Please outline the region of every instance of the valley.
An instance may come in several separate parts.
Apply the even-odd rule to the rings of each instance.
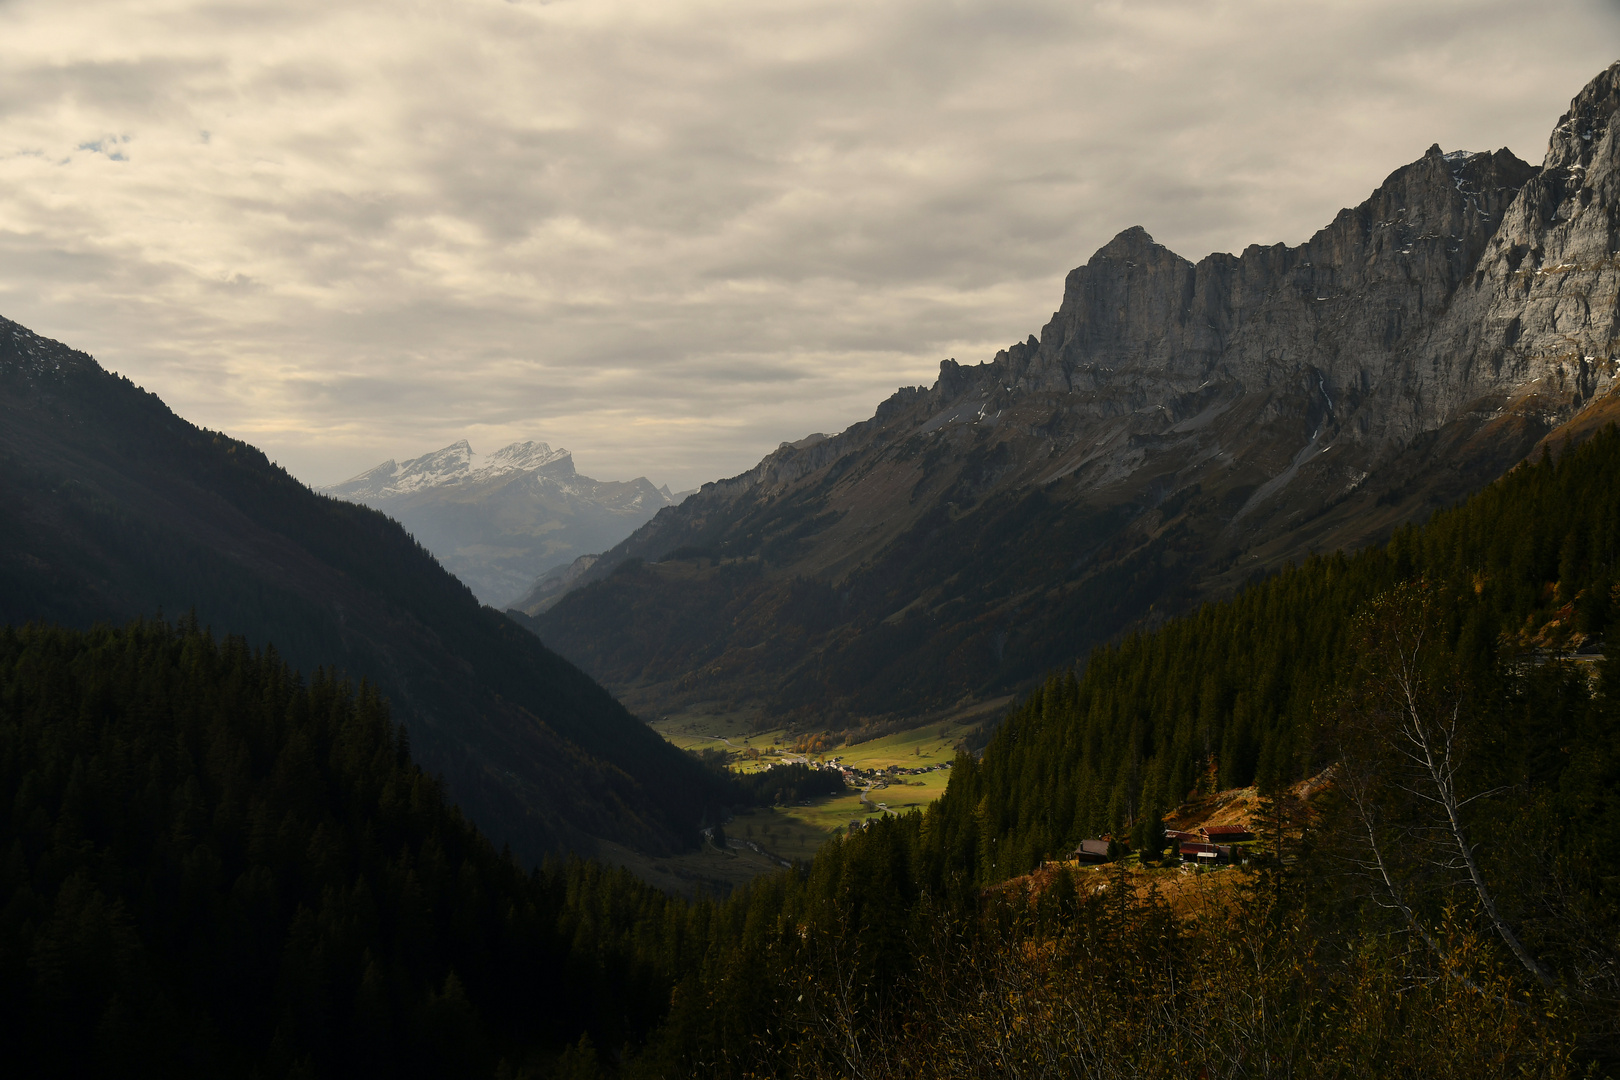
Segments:
[[[1620,888],[1606,844],[1620,825],[1620,202],[1620,62],[1573,98],[1537,167],[1506,152],[1427,151],[1305,242],[1186,260],[1130,227],[1071,272],[1044,328],[977,365],[945,360],[933,385],[903,388],[845,431],[784,442],[754,468],[677,501],[644,479],[606,490],[545,443],[514,443],[485,460],[466,443],[356,477],[346,497],[424,499],[465,557],[493,518],[513,542],[476,589],[388,512],[305,487],[251,444],[195,425],[85,353],[0,318],[0,1036],[19,1075],[552,1080],[1251,1077],[1599,1078],[1620,1072]],[[550,568],[543,521],[565,495],[573,511],[645,518],[624,540]]]
[[[976,709],[954,719],[896,732],[848,747],[795,749],[789,729],[754,730],[736,718],[703,713],[678,714],[650,724],[673,745],[687,751],[723,750],[728,767],[743,774],[763,772],[777,764],[808,762],[823,768],[843,768],[848,789],[837,795],[812,797],[799,802],[737,810],[724,829],[734,842],[751,842],[784,861],[809,861],[830,838],[848,834],[851,824],[878,814],[900,814],[924,809],[944,792],[949,778],[949,766],[963,737],[975,729],[984,713]],[[744,865],[714,879],[729,887],[759,873],[774,872],[780,863],[741,848]],[[665,860],[666,865],[681,866],[700,877],[714,864],[713,852],[705,847],[698,855]],[[641,868],[642,864],[621,859],[619,864]],[[993,704],[992,709],[1005,708],[1010,698]]]

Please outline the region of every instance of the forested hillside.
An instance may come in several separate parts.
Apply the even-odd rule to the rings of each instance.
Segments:
[[[1235,787],[1257,782],[1270,791],[1329,766],[1341,756],[1343,736],[1336,728],[1343,700],[1364,676],[1355,663],[1367,644],[1356,620],[1372,599],[1402,583],[1422,582],[1437,642],[1457,669],[1452,681],[1466,703],[1474,739],[1500,752],[1498,781],[1518,790],[1540,789],[1570,761],[1609,751],[1605,732],[1573,728],[1568,694],[1582,695],[1582,668],[1548,660],[1580,651],[1595,660],[1615,608],[1620,556],[1620,434],[1612,427],[1577,449],[1525,464],[1460,507],[1438,513],[1426,525],[1401,530],[1386,547],[1310,559],[1227,602],[1097,651],[1075,672],[1052,678],[997,730],[981,762],[953,775],[947,817],[972,818],[975,843],[1001,847],[995,880],[1025,871],[1083,836],[1126,828],[1150,810],[1172,808],[1199,786]],[[968,812],[986,798],[987,813]],[[1528,743],[1551,739],[1557,749]]]
[[[415,766],[373,691],[351,692],[323,672],[301,684],[275,657],[159,625],[84,634],[39,628],[0,633],[0,814],[5,829],[0,949],[9,1046],[45,1071],[245,1075],[712,1076],[1571,1076],[1620,1064],[1617,884],[1603,860],[1620,782],[1620,679],[1559,653],[1607,625],[1620,506],[1605,479],[1620,468],[1620,433],[1610,430],[1583,446],[1520,468],[1465,505],[1360,556],[1317,559],[1055,677],[996,730],[981,762],[959,755],[945,796],[926,812],[881,821],[824,849],[811,865],[759,880],[722,903],[680,901],[577,862],[528,874],[470,828]],[[1028,871],[1099,826],[1123,831],[1192,789],[1253,779],[1267,792],[1255,868],[1198,876]],[[1456,828],[1441,824],[1424,798],[1428,774],[1392,750],[1437,731]],[[1331,765],[1331,787],[1311,808],[1291,798],[1284,782]],[[1154,882],[1209,884],[1165,897]]]
[[[946,794],[928,810],[833,843],[806,874],[763,883],[729,903],[761,938],[724,939],[732,963],[704,984],[728,1016],[755,1010],[752,1025],[716,1029],[713,1014],[673,1012],[654,1047],[734,1076],[753,1068],[799,1075],[944,1076],[1566,1075],[1619,1065],[1620,881],[1609,872],[1606,847],[1620,823],[1620,679],[1609,662],[1587,663],[1610,619],[1620,541],[1620,433],[1611,428],[1582,446],[1520,467],[1467,503],[1360,555],[1316,558],[1224,602],[1095,654],[1075,672],[1057,674],[997,728],[981,760],[959,755]],[[1264,797],[1257,867],[1198,905],[1175,907],[1123,874],[1024,876],[1100,829],[1122,836],[1199,789],[1258,780]],[[1327,792],[1308,807],[1290,793],[1289,782],[1328,768]],[[772,992],[736,1001],[743,978],[764,979]]]
[[[1100,652],[1029,697],[995,732],[981,761],[959,756],[946,795],[927,811],[832,846],[801,885],[756,888],[750,920],[781,926],[782,966],[819,988],[813,1009],[782,984],[768,1026],[816,1033],[793,1049],[731,1043],[742,1060],[789,1062],[800,1073],[957,1076],[1006,1075],[1015,1061],[1031,1075],[1060,1075],[1084,1058],[1090,1075],[1146,1075],[1155,1067],[1216,1075],[1557,1075],[1580,1059],[1614,1063],[1620,890],[1606,867],[1604,844],[1618,826],[1620,683],[1608,667],[1559,658],[1574,648],[1594,649],[1610,618],[1620,540],[1620,434],[1611,428],[1580,447],[1521,466],[1467,503],[1360,555],[1315,558],[1236,597]],[[1194,922],[1118,890],[1078,895],[1063,877],[1048,881],[1035,907],[998,888],[1099,831],[1127,832],[1198,790],[1258,781],[1267,796],[1269,868]],[[1424,779],[1400,753],[1403,710],[1389,708],[1391,687],[1411,689],[1416,731],[1447,731],[1451,791],[1479,881],[1461,872],[1455,837],[1426,811]],[[1331,792],[1310,811],[1287,798],[1287,782],[1333,767]]]
[[[252,652],[240,638],[218,643],[192,626],[136,624],[122,631],[0,628],[0,1020],[9,1071],[18,1076],[481,1076],[539,1068],[587,1031],[603,1046],[642,1036],[665,1009],[685,918],[703,918],[706,908],[680,905],[624,876],[575,861],[530,873],[471,826],[418,766],[377,692],[317,671],[306,683],[272,652]],[[633,937],[639,925],[657,926],[662,950],[643,951]]]
[[[160,400],[105,370],[88,356],[0,319],[0,624],[45,620],[75,627],[193,611],[202,624],[276,650],[302,671],[334,666],[373,681],[391,702],[426,768],[447,780],[453,797],[480,826],[533,861],[565,847],[589,852],[600,836],[657,853],[696,843],[697,828],[730,798],[713,774],[666,744],[591,679],[474,597],[401,527],[377,511],[315,494],[246,443],[196,427],[173,414]]]

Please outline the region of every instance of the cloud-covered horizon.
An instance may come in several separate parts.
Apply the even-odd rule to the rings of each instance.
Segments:
[[[932,382],[943,357],[974,363],[1039,329],[1059,303],[1064,275],[1120,230],[1138,224],[1189,259],[1259,243],[1299,243],[1436,141],[1448,150],[1508,148],[1539,163],[1552,125],[1579,88],[1620,53],[1620,14],[1603,2],[1202,0],[933,2],[607,0],[234,3],[224,0],[0,0],[0,314],[87,351],[157,393],[186,418],[253,441],[309,483],[332,484],[390,457],[403,460],[467,437],[481,453],[524,438],[570,448],[582,472],[608,480],[643,475],[678,490],[746,469],[781,441],[858,422],[897,386]]]

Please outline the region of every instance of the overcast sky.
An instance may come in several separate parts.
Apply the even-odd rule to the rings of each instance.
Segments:
[[[1620,54],[1620,12],[1600,0],[1197,0],[926,2],[867,0],[275,0],[0,0],[0,314],[92,353],[198,423],[253,441],[309,483],[334,483],[389,457],[410,457],[467,437],[480,453],[527,437],[570,448],[581,471],[605,480],[644,475],[678,489],[746,469],[781,441],[858,422],[900,384],[931,383],[944,356],[975,364],[1041,327],[1059,302],[1064,274],[1121,229],[1137,223],[1184,256],[1304,239],[1436,141],[1448,150],[1508,148],[1539,163],[1552,125],[1581,86]]]

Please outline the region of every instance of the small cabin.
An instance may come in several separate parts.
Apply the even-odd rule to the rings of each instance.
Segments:
[[[1254,835],[1246,826],[1238,825],[1214,825],[1201,827],[1200,831],[1205,843],[1229,843],[1254,840]]]
[[[1098,838],[1084,839],[1073,851],[1073,857],[1078,861],[1084,863],[1103,863],[1109,861],[1109,840]]]
[[[1229,846],[1217,845],[1205,842],[1184,842],[1178,847],[1182,862],[1203,865],[1213,865],[1224,864],[1230,860],[1232,850]]]

